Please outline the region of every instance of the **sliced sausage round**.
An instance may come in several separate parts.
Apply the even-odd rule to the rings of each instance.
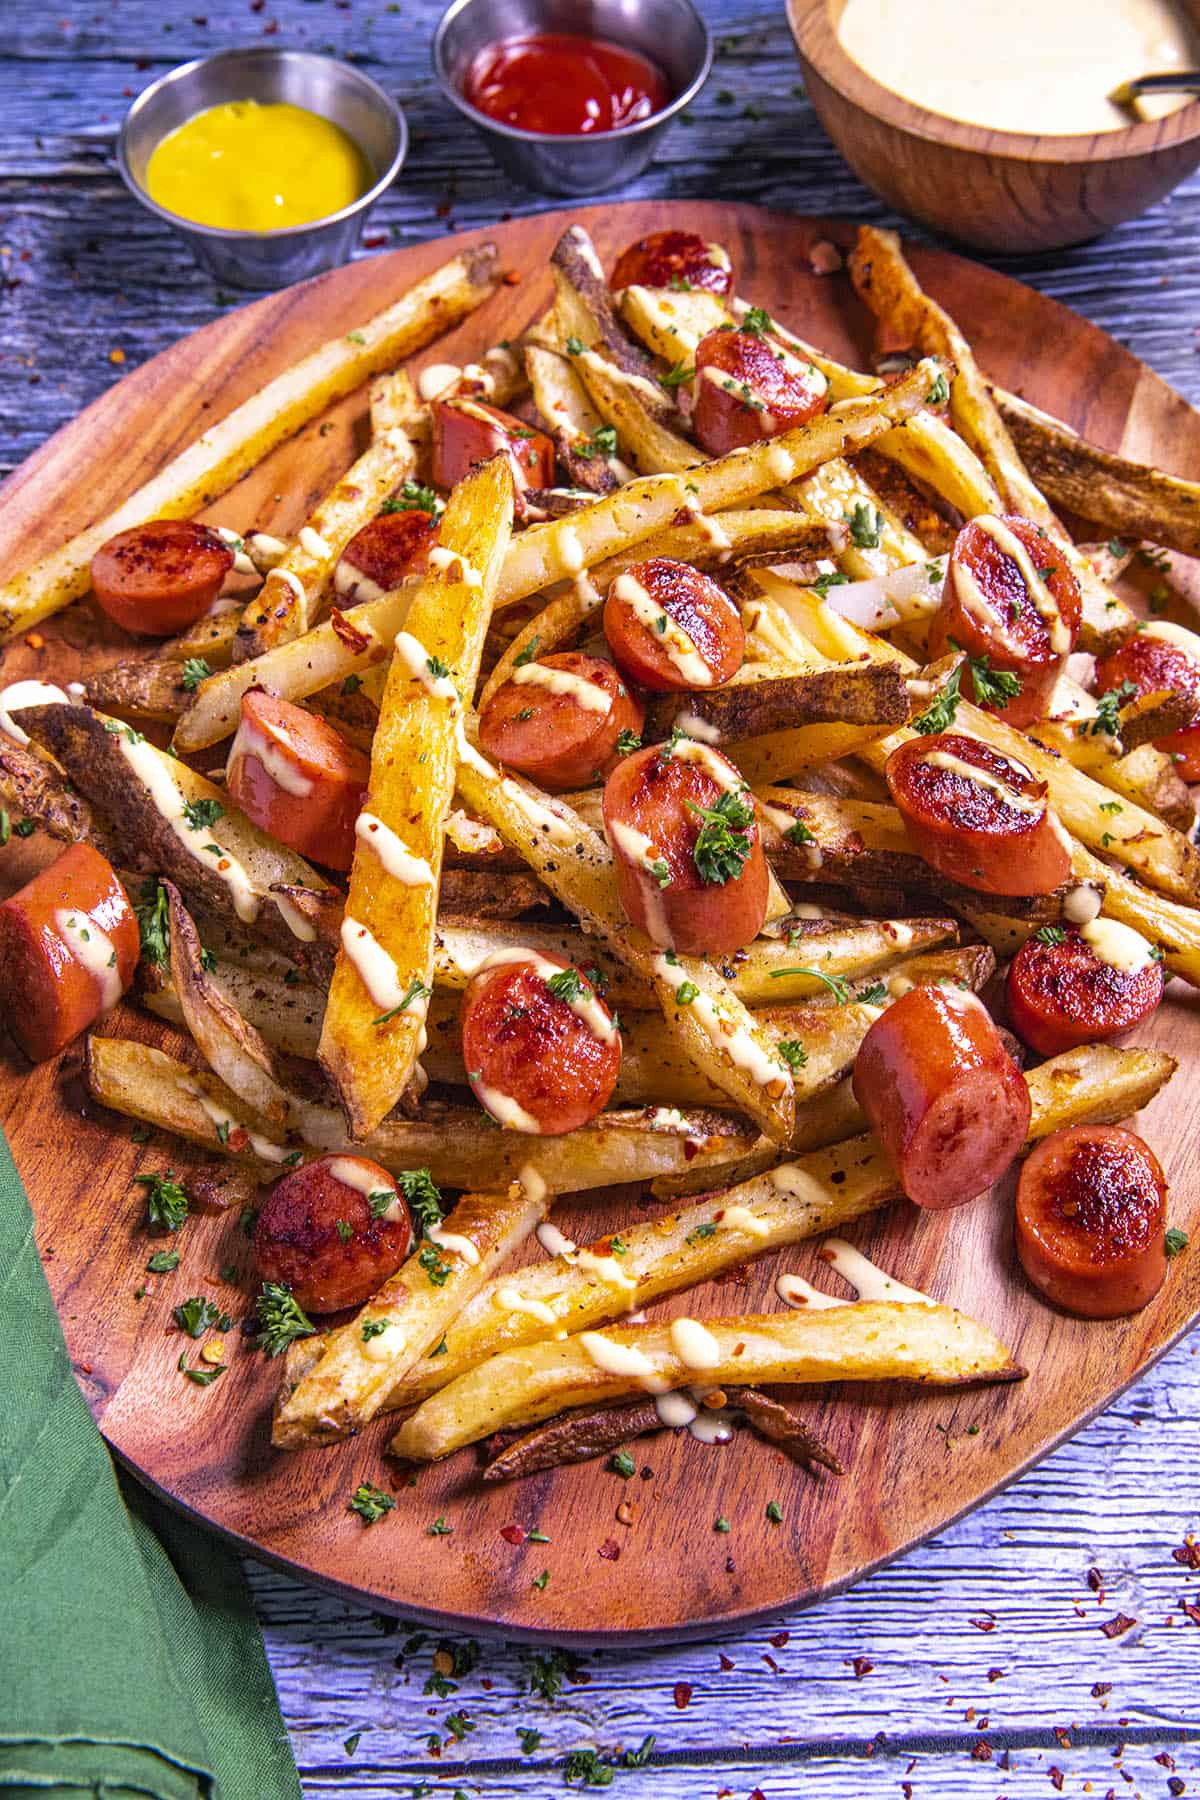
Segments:
[[[107,859],[90,845],[76,843],[0,905],[0,1016],[24,1051],[33,1061],[49,1060],[116,1003],[132,981],[140,953],[140,933],[129,898]]]
[[[435,485],[448,489],[464,478],[473,466],[501,452],[508,454],[518,495],[528,489],[553,487],[555,460],[553,440],[513,415],[471,397],[432,402],[431,473]]]
[[[348,1154],[323,1156],[296,1169],[275,1183],[257,1217],[253,1241],[255,1257],[262,1279],[289,1287],[303,1310],[322,1313],[364,1304],[406,1260],[414,1240],[409,1210],[393,1176],[366,1157]]]
[[[819,369],[764,331],[717,329],[703,337],[696,351],[692,425],[697,441],[710,455],[721,456],[736,448],[748,446],[802,424],[821,412],[827,403],[828,382]]]
[[[702,572],[674,559],[658,557],[634,564],[614,578],[605,601],[602,626],[614,658],[626,678],[653,692],[677,691],[725,684],[737,673],[745,657],[745,633],[736,604],[716,582]]]
[[[127,529],[104,542],[91,561],[91,577],[94,594],[102,609],[123,629],[142,635],[165,637],[185,631],[210,609],[235,561],[234,552],[213,529],[193,521],[161,519]]]
[[[436,521],[432,512],[408,507],[382,513],[355,534],[342,553],[336,568],[334,585],[341,600],[366,602],[398,587],[409,577],[423,573],[427,566],[428,554],[436,536]]]
[[[613,268],[610,285],[615,292],[632,285],[656,288],[699,289],[722,295],[730,293],[733,285],[732,265],[728,253],[718,244],[706,241],[695,233],[669,229],[647,234],[627,246]]]
[[[307,858],[334,869],[347,870],[353,861],[356,819],[362,807],[370,771],[367,758],[321,718],[258,688],[243,695],[239,728],[230,750],[226,778],[229,795],[256,825]]]
[[[487,959],[473,978],[464,996],[461,1019],[463,1055],[473,1092],[484,1109],[504,1127],[533,1135],[560,1135],[581,1127],[601,1112],[613,1093],[621,1063],[621,1038],[612,1015],[587,976],[557,956],[515,948]]]
[[[1069,877],[1071,866],[1071,843],[1047,801],[1047,787],[1027,767],[979,740],[956,732],[909,739],[890,755],[885,772],[888,787],[916,850],[931,866],[953,880],[983,893],[1033,895],[1051,893]]]
[[[1037,1147],[1022,1170],[1017,1195],[1015,1247],[1029,1281],[1057,1307],[1086,1318],[1112,1318],[1139,1311],[1158,1293],[1166,1274],[1165,1230],[1168,1188],[1162,1168],[1147,1144],[1134,1132],[1110,1125],[1082,1125],[1054,1132]]]
[[[685,737],[635,753],[619,762],[606,784],[603,805],[605,830],[613,855],[621,903],[630,920],[660,946],[690,954],[720,954],[738,950],[758,936],[765,919],[769,893],[769,878],[754,798],[734,766],[719,752]]]
[[[479,716],[479,739],[485,753],[523,773],[550,791],[563,792],[603,779],[621,753],[619,740],[640,740],[645,711],[614,666],[603,659],[570,650],[523,663],[493,694]]]
[[[1012,1027],[1031,1048],[1043,1056],[1053,1056],[1090,1041],[1119,1041],[1152,1014],[1162,1000],[1164,973],[1150,943],[1135,930],[1117,921],[1099,917],[1079,929],[1044,928],[1033,933],[1011,961],[1006,982],[1007,1007]]]
[[[1054,688],[1077,638],[1081,613],[1080,591],[1074,573],[1044,529],[1016,515],[982,515],[962,527],[950,554],[940,607],[930,626],[929,655],[937,659],[956,646],[978,661],[987,658],[985,672],[1006,674],[1014,679],[992,684],[981,694],[970,669],[964,669],[962,692],[1018,728],[1047,716]]]
[[[1184,694],[1195,701],[1198,723],[1158,739],[1155,747],[1174,758],[1181,778],[1188,783],[1200,782],[1200,640],[1191,632],[1165,621],[1153,621],[1143,627],[1115,652],[1097,661],[1095,669],[1095,686],[1098,693],[1111,692],[1127,682],[1133,691],[1128,697],[1165,691]]]
[[[985,1008],[975,995],[955,987],[927,985],[914,988],[893,1003],[869,1029],[858,1051],[853,1074],[853,1092],[896,1169],[904,1192],[919,1206],[936,1209],[955,1207],[986,1191],[1006,1172],[1024,1144],[1032,1114],[1028,1086]]]

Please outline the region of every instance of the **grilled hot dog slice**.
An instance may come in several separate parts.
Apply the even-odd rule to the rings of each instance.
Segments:
[[[302,1309],[321,1313],[362,1304],[399,1268],[409,1254],[413,1236],[409,1209],[391,1174],[363,1156],[326,1155],[292,1171],[275,1183],[257,1218],[253,1240],[255,1257],[263,1279],[289,1286]]]
[[[621,1061],[621,1038],[610,1012],[586,975],[557,957],[516,947],[487,959],[469,985],[462,1007],[463,1054],[472,1088],[481,1105],[504,1127],[534,1135],[559,1135],[577,1129],[600,1113],[613,1093]]]
[[[1016,1244],[1019,1259],[1031,1283],[1058,1307],[1086,1318],[1111,1318],[1141,1310],[1160,1289],[1166,1274],[1165,1240],[1167,1184],[1158,1160],[1145,1142],[1132,1131],[1108,1125],[1083,1125],[1056,1132],[1039,1145],[1023,1168],[1017,1192]]]
[[[1128,681],[1138,695],[1166,691],[1186,694],[1195,700],[1198,723],[1157,740],[1156,748],[1176,759],[1177,770],[1183,780],[1192,783],[1200,781],[1200,639],[1195,634],[1168,621],[1150,621],[1112,655],[1096,661],[1095,685],[1098,692],[1110,692]]]
[[[578,652],[562,652],[522,664],[490,699],[480,715],[479,736],[483,749],[494,758],[517,769],[550,791],[563,792],[603,778],[614,764],[622,735],[639,741],[645,710],[610,662]]]
[[[425,572],[430,548],[435,539],[436,519],[428,510],[406,508],[382,512],[354,535],[342,553],[335,572],[334,586],[341,600],[363,602],[375,599],[397,587],[408,577]]]
[[[632,285],[654,288],[674,287],[700,289],[722,295],[731,293],[733,283],[732,266],[728,254],[719,244],[707,242],[695,233],[669,229],[648,234],[626,247],[613,269],[610,284],[615,292]]]
[[[52,1058],[115,1003],[131,983],[140,952],[139,928],[130,901],[107,859],[88,844],[76,843],[0,905],[0,1011],[14,1037],[34,1062]]]
[[[234,563],[234,551],[209,526],[186,520],[160,519],[127,529],[106,540],[91,561],[92,587],[100,607],[121,627],[136,634],[164,637],[185,631],[209,610]]]
[[[1028,939],[1010,963],[1006,985],[1007,1008],[1012,1027],[1028,1046],[1043,1056],[1053,1056],[1087,1042],[1120,1040],[1158,1007],[1164,991],[1164,974],[1150,943],[1136,931],[1120,922],[1100,917],[1079,929],[1043,928]]]
[[[803,424],[825,408],[829,383],[823,374],[811,363],[768,334],[768,330],[718,328],[704,336],[696,350],[692,424],[697,440],[710,455],[719,456]]]
[[[921,985],[894,1002],[869,1029],[858,1051],[853,1076],[854,1094],[896,1168],[905,1194],[923,1208],[942,1209],[958,1206],[985,1191],[1006,1172],[1025,1141],[1032,1112],[1028,1088],[984,1006],[973,994],[951,987]]]
[[[366,756],[344,740],[326,721],[260,689],[251,689],[242,698],[240,723],[227,763],[227,785],[230,795],[254,823],[306,857],[333,869],[348,870],[353,860],[356,821],[364,799],[370,769]]]
[[[653,558],[631,565],[611,582],[603,613],[604,632],[617,665],[628,679],[653,692],[678,691],[725,684],[737,673],[745,656],[745,634],[737,606],[718,584],[702,572],[671,558]]]

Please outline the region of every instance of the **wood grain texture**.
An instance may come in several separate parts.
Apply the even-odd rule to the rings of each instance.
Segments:
[[[267,1410],[275,1372],[243,1342],[216,1388],[192,1389],[174,1370],[182,1340],[169,1329],[169,1294],[211,1286],[210,1270],[235,1263],[246,1277],[248,1249],[234,1218],[195,1220],[186,1227],[184,1267],[141,1302],[128,1292],[146,1247],[133,1171],[163,1166],[99,1118],[73,1123],[70,1159],[59,1148],[72,1103],[55,1068],[0,1079],[0,1108],[52,1257],[49,1268],[77,1365],[106,1436],[144,1477],[181,1505],[270,1556],[388,1608],[521,1634],[611,1642],[616,1634],[688,1637],[831,1591],[941,1525],[1017,1472],[1130,1380],[1200,1308],[1200,1263],[1184,1257],[1155,1305],[1134,1319],[1097,1327],[1057,1316],[1033,1296],[1013,1268],[1009,1194],[949,1215],[890,1208],[852,1234],[867,1252],[906,1281],[993,1325],[1032,1374],[1012,1390],[902,1394],[865,1389],[812,1395],[812,1422],[851,1471],[845,1482],[811,1481],[769,1447],[747,1440],[732,1454],[714,1457],[683,1435],[659,1437],[639,1455],[654,1475],[638,1485],[638,1529],[614,1540],[605,1482],[586,1464],[485,1492],[470,1453],[421,1473],[383,1525],[367,1533],[345,1504],[358,1481],[384,1479],[385,1420],[344,1449],[282,1457],[268,1448]],[[381,304],[445,252],[442,242],[374,259],[253,306],[173,347],[56,436],[8,482],[1,501],[7,556],[28,556],[88,519],[193,434],[205,412],[222,412],[282,364]],[[1034,292],[940,251],[918,256],[919,273],[975,338],[986,370],[1118,449],[1129,417],[1164,466],[1182,467],[1200,454],[1200,420],[1120,347]],[[708,203],[691,209],[696,228],[729,246],[743,287],[788,325],[850,361],[866,353],[846,282],[811,275],[808,248],[845,228]],[[499,230],[504,262],[526,275],[425,356],[475,355],[535,317],[548,300],[547,255],[568,216],[517,221]],[[277,451],[214,510],[223,521],[247,529],[271,495],[270,528],[295,529],[334,439],[312,426]],[[1181,1102],[1165,1096],[1151,1111],[1146,1130],[1166,1153],[1178,1224],[1189,1226],[1196,1146]],[[772,1306],[777,1257],[685,1302],[697,1314]],[[669,216],[665,206],[595,208],[588,217],[603,257]],[[540,1545],[510,1545],[500,1533],[515,1520],[569,1545],[587,1580],[532,1581],[552,1560]],[[76,672],[49,624],[47,651],[14,645],[3,662],[4,677],[47,666],[60,681]],[[604,1200],[567,1203],[572,1236],[616,1228],[642,1210]],[[1193,1001],[1172,999],[1155,1021],[1153,1041],[1194,1057]],[[967,1447],[949,1462],[931,1452],[941,1428]],[[808,1246],[784,1255],[782,1265],[809,1274],[819,1264]],[[343,432],[358,432],[362,395],[336,409]],[[713,1526],[719,1514],[737,1522],[740,1550]],[[769,1498],[784,1508],[781,1527],[764,1518]],[[218,1281],[218,1297],[237,1312],[238,1296]],[[452,1535],[429,1537],[436,1516],[450,1522]]]
[[[811,98],[821,122],[856,173],[898,210],[979,249],[1037,251],[1074,245],[1139,215],[1200,164],[1200,104],[1192,103],[1156,121],[1142,121],[1119,131],[1067,136],[1017,134],[951,120],[915,104],[880,84],[843,50],[836,29],[847,0],[788,0],[788,14]]]
[[[369,1613],[251,1562],[259,1615],[307,1793],[391,1800],[427,1782],[450,1800],[456,1788],[494,1800],[539,1800],[562,1791],[561,1752],[658,1734],[649,1769],[618,1777],[618,1791],[675,1800],[761,1791],[769,1800],[897,1797],[906,1777],[919,1800],[1042,1800],[1052,1765],[1065,1771],[1065,1792],[1167,1794],[1168,1756],[1192,1792],[1199,1776],[1197,1638],[1178,1601],[1200,1598],[1200,1581],[1170,1560],[1170,1549],[1200,1525],[1194,1458],[1200,1431],[1200,1368],[1193,1339],[1175,1349],[1123,1399],[1000,1497],[846,1593],[713,1646],[675,1646],[587,1658],[592,1684],[569,1686],[558,1708],[529,1700],[525,1654],[489,1642],[478,1672],[459,1689],[477,1729],[443,1766],[424,1741],[458,1700],[422,1696],[434,1640],[401,1672],[392,1665],[405,1636],[381,1636]],[[178,241],[128,200],[111,164],[111,132],[133,92],[176,60],[265,33],[354,56],[404,102],[415,134],[408,167],[367,226],[366,252],[549,204],[501,179],[428,81],[428,43],[440,0],[412,0],[399,19],[373,0],[272,0],[260,15],[236,1],[197,25],[189,13],[145,0],[66,0],[51,13],[31,0],[9,0],[0,55],[0,469],[10,468],[95,396],[180,335],[238,304],[196,273]],[[650,197],[736,196],[799,212],[828,211],[899,223],[854,177],[823,135],[801,86],[783,9],[736,0],[704,0],[718,43],[713,79],[630,195]],[[1188,396],[1200,397],[1195,328],[1200,309],[1200,182],[1195,176],[1141,219],[1072,252],[995,261],[1104,325]],[[1109,1644],[1098,1632],[1084,1574],[1099,1565],[1118,1606],[1139,1618],[1138,1630]],[[972,1735],[985,1717],[1022,1743],[1010,1772],[971,1758]],[[538,1754],[520,1757],[516,1723],[545,1732]],[[1065,1751],[1053,1732],[1079,1724],[1083,1743]],[[998,1620],[991,1634],[969,1624],[990,1607]],[[847,1658],[872,1658],[873,1673],[858,1679]],[[695,1689],[683,1712],[673,1690],[680,1681]],[[1114,1683],[1109,1697],[1090,1696],[1096,1680]],[[352,1755],[343,1742],[367,1727]]]

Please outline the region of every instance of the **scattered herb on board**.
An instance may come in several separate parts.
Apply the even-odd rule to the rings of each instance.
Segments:
[[[720,1534],[728,1534],[731,1530],[730,1522],[727,1517],[721,1515],[716,1518],[714,1525],[714,1531]]]
[[[775,1524],[782,1523],[783,1516],[781,1506],[775,1501],[771,1501],[766,1504],[765,1515],[768,1521]]]
[[[395,1508],[396,1503],[393,1498],[377,1487],[369,1483],[362,1483],[355,1491],[348,1504],[348,1509],[358,1514],[365,1525],[371,1525]]]
[[[532,1728],[517,1728],[517,1735],[521,1746],[522,1754],[528,1756],[533,1754],[541,1743],[542,1735],[540,1731]]]
[[[529,1663],[529,1678],[530,1692],[549,1702],[555,1701],[561,1694],[565,1676],[573,1667],[572,1659],[562,1650],[552,1649],[545,1654],[533,1653]]]
[[[624,1479],[630,1479],[636,1472],[636,1464],[633,1458],[625,1451],[620,1451],[613,1454],[609,1460],[609,1469]]]
[[[170,1273],[178,1267],[180,1260],[180,1253],[176,1251],[160,1251],[151,1256],[145,1266],[148,1272],[157,1273]]]
[[[265,1282],[255,1302],[255,1312],[260,1325],[258,1339],[260,1346],[270,1358],[279,1357],[296,1339],[314,1334],[315,1327],[296,1301],[289,1288],[281,1284]]]
[[[454,1528],[447,1523],[444,1515],[439,1515],[426,1529],[426,1535],[433,1537],[439,1537],[453,1534]]]
[[[548,1584],[550,1579],[550,1570],[544,1569],[539,1576],[533,1578],[531,1584],[540,1591],[544,1591]]]
[[[595,1749],[579,1749],[569,1753],[563,1762],[563,1778],[566,1785],[577,1785],[601,1788],[612,1785],[615,1770]]]
[[[203,1387],[211,1386],[227,1369],[226,1364],[217,1364],[204,1367],[188,1366],[186,1360],[186,1351],[180,1356],[177,1366],[178,1371],[194,1384]]]
[[[173,1232],[179,1230],[188,1216],[189,1202],[186,1191],[176,1178],[174,1169],[134,1177],[134,1184],[145,1187],[149,1223]]]
[[[232,1323],[231,1317],[205,1296],[194,1295],[172,1308],[172,1317],[178,1327],[193,1339],[200,1339],[208,1329],[227,1331]]]

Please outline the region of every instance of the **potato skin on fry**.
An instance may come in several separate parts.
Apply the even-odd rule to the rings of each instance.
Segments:
[[[324,1313],[364,1303],[394,1273],[409,1253],[413,1233],[408,1207],[388,1172],[364,1157],[323,1157],[287,1174],[275,1184],[258,1215],[253,1238],[255,1258],[263,1280],[288,1286],[303,1310]],[[376,1216],[366,1194],[339,1178],[339,1165],[350,1165],[377,1191],[395,1194],[386,1216]]]

